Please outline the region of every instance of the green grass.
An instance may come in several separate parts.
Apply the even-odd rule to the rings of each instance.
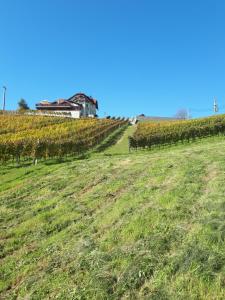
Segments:
[[[129,150],[128,137],[132,135],[136,129],[136,126],[129,126],[123,135],[113,146],[106,149],[104,153],[107,154],[111,155],[118,154],[128,154],[129,152]]]
[[[122,144],[123,148],[120,147],[120,150],[125,151],[126,151],[126,147],[128,147],[128,140],[127,135],[130,131],[130,128],[128,124],[125,124],[117,129],[106,138],[105,140],[95,147],[94,151],[92,150],[90,150],[91,154],[95,153],[102,152],[108,153],[110,148],[112,154],[112,149],[116,148],[117,149],[119,143],[120,146],[121,142],[121,141],[125,141]]]
[[[134,127],[129,127],[120,141],[102,154],[96,154],[84,159],[70,160],[59,164],[53,161],[32,166],[16,167],[12,165],[0,166],[0,299],[7,299],[225,299],[225,151],[225,140],[221,138],[207,139],[197,143],[151,151],[141,151],[129,153],[125,142]]]

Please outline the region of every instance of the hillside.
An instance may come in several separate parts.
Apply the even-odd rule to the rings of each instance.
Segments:
[[[69,160],[60,164],[53,160],[33,166],[24,166],[16,168],[11,165],[0,167],[0,233],[1,237],[0,298],[5,299],[225,299],[225,223],[224,218],[225,170],[224,137],[215,137],[184,145],[170,147],[155,151],[142,151],[127,153],[117,145],[102,153],[93,155],[86,159]]]

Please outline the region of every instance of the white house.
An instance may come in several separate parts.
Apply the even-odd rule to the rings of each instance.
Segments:
[[[89,96],[88,96],[83,93],[78,93],[67,99],[59,99],[55,101],[51,102],[44,100],[36,104],[36,109],[40,111],[47,111],[56,113],[61,113],[65,112],[70,114],[73,118],[90,117],[96,117],[97,113],[96,112],[98,109],[98,101]]]

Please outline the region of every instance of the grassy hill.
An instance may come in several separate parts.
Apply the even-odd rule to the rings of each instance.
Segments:
[[[225,291],[225,141],[223,137],[216,137],[189,144],[152,151],[129,152],[123,147],[124,139],[104,153],[92,155],[86,159],[69,160],[61,163],[51,161],[34,166],[24,166],[16,168],[12,165],[0,167],[0,298],[5,299],[225,299]]]

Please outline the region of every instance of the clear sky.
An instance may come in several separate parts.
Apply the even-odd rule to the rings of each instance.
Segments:
[[[142,113],[159,116],[173,116],[179,108],[191,108],[193,116],[212,114],[213,96],[217,97],[221,112],[225,112],[225,0],[220,0],[0,0],[0,86],[7,85],[7,109],[16,109],[19,98],[24,98],[33,109],[35,103],[44,99],[52,100],[69,97],[77,92],[83,92],[99,100],[99,115],[131,116]]]

